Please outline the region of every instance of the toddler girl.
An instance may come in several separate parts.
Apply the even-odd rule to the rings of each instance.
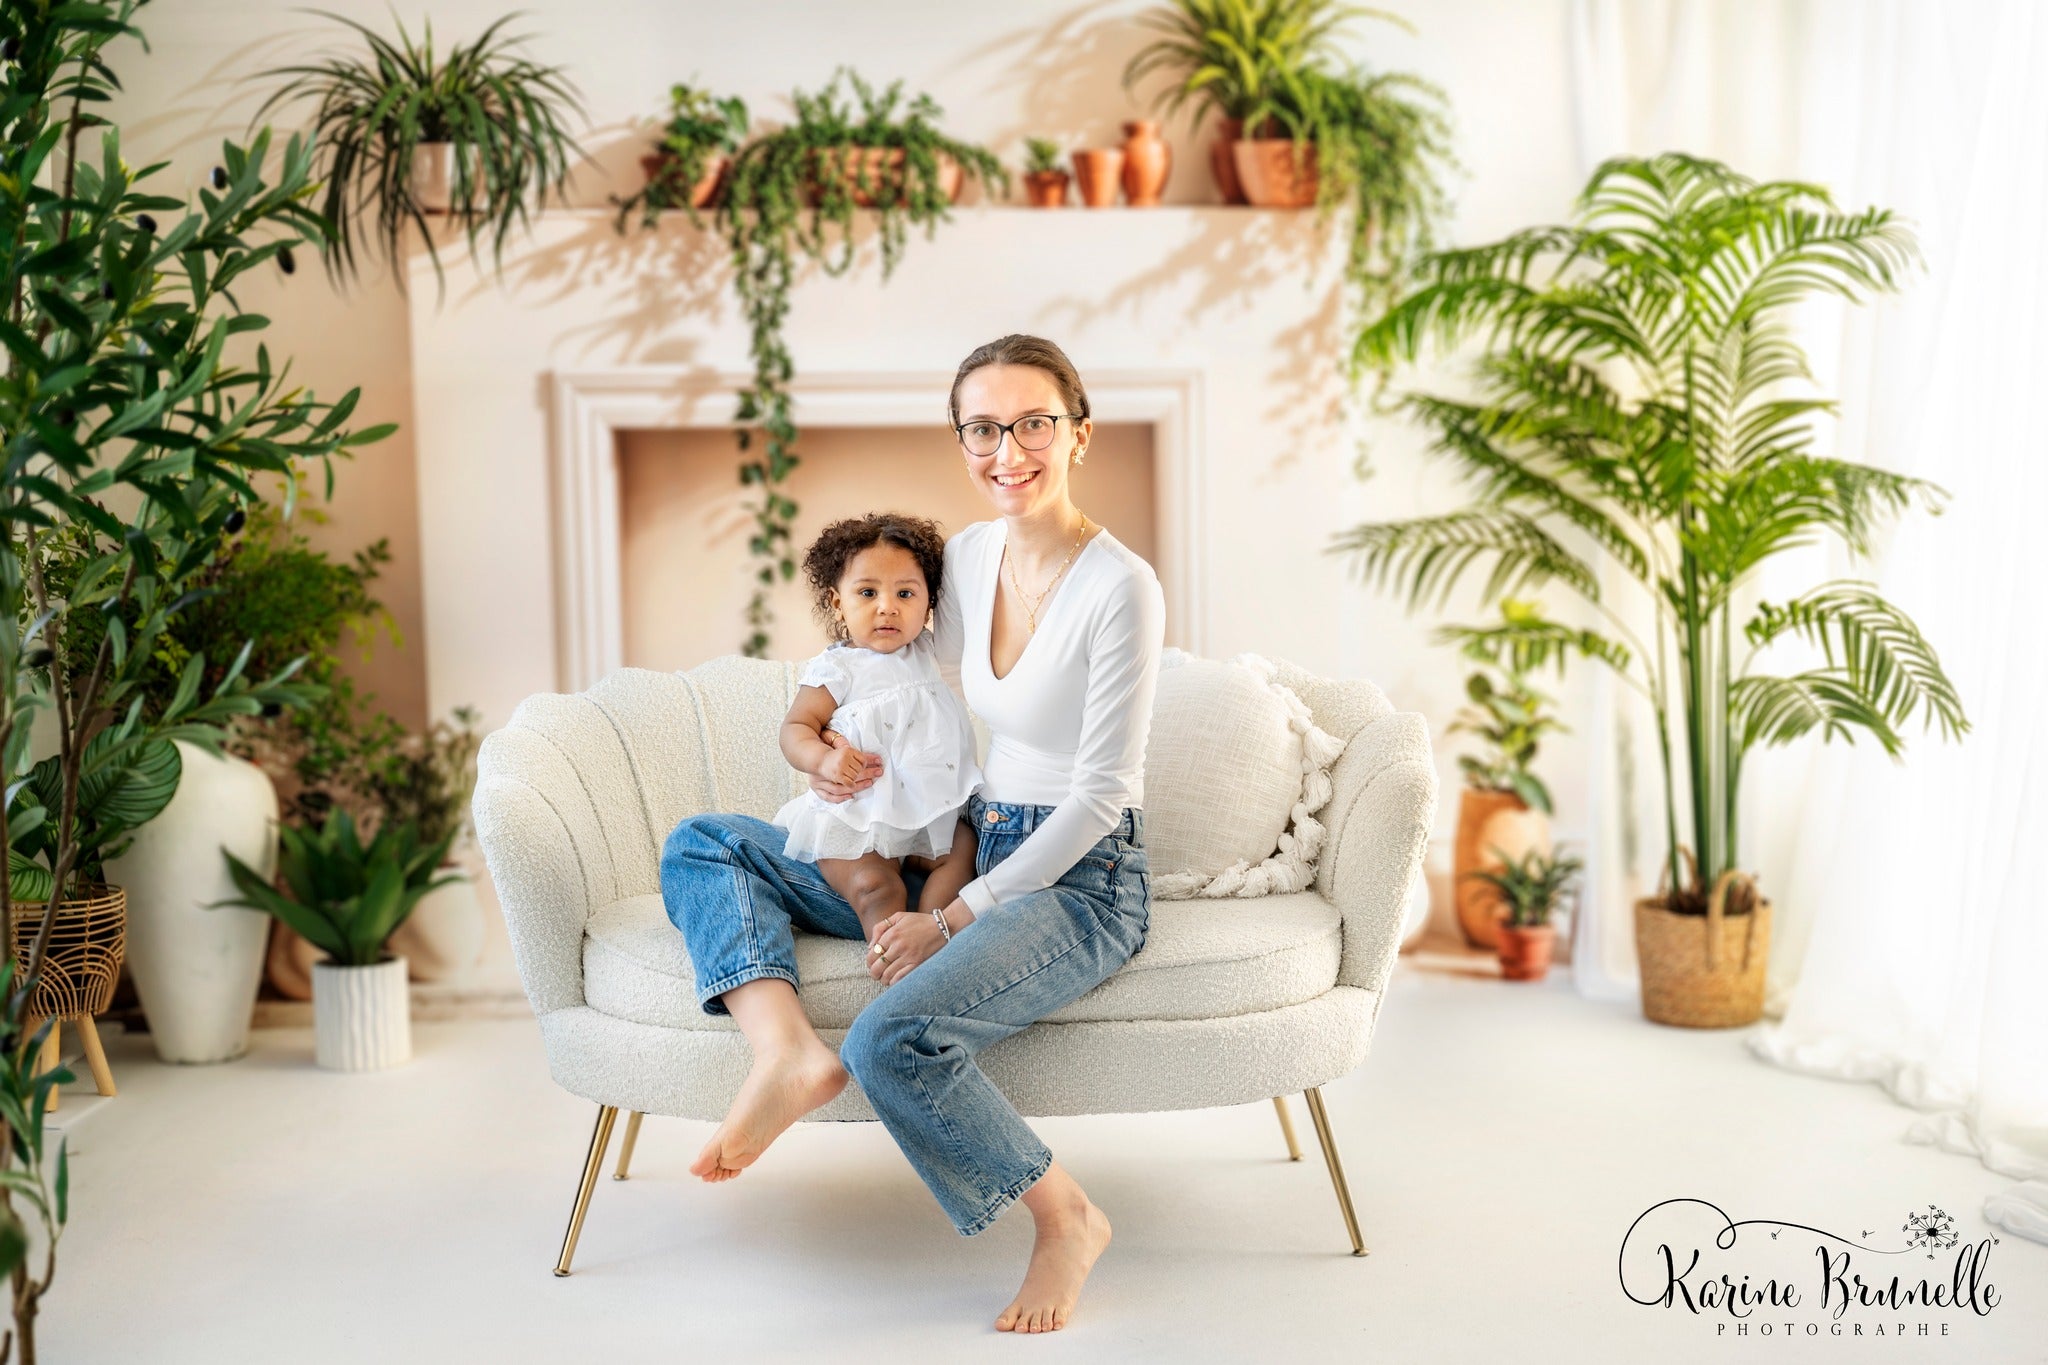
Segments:
[[[871,940],[878,920],[907,908],[907,890],[899,858],[928,873],[917,908],[941,911],[974,876],[975,837],[959,812],[981,782],[972,727],[960,702],[938,673],[933,639],[926,627],[940,594],[944,541],[937,524],[925,519],[882,512],[833,523],[811,545],[803,563],[820,618],[834,632],[836,643],[804,665],[798,692],[781,729],[780,751],[798,771],[843,784],[858,780],[871,754],[880,758],[883,769],[870,788],[839,804],[807,791],[778,810],[772,823],[787,830],[786,856],[816,863],[827,883],[850,902]],[[821,737],[826,728],[845,739],[847,747],[834,747]]]

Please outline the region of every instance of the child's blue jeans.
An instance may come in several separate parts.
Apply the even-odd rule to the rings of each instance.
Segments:
[[[840,1055],[890,1132],[961,1234],[979,1233],[1044,1174],[1053,1157],[975,1062],[977,1053],[1078,998],[1115,972],[1143,943],[1149,919],[1149,881],[1140,810],[1126,809],[1117,826],[1050,888],[992,907],[863,1010],[844,1039]],[[685,818],[667,839],[660,868],[667,914],[684,934],[695,971],[698,1002],[709,1013],[725,1013],[720,994],[748,981],[774,976],[796,985],[793,929],[860,940],[864,934],[850,906],[828,886],[815,865],[783,857],[785,831],[754,817],[713,814]],[[976,875],[984,875],[1011,853],[1053,808],[974,799],[965,812],[977,835]]]

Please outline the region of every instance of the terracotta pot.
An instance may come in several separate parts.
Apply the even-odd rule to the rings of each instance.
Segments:
[[[893,203],[900,199],[906,153],[902,148],[845,147],[838,150],[843,175],[853,202],[859,208],[877,208],[878,197]],[[963,188],[964,176],[962,168],[953,158],[941,155],[938,160],[940,187],[949,202],[957,202]],[[819,187],[815,184],[809,188],[808,197],[814,206],[822,196]],[[832,152],[821,148],[815,155],[822,159],[832,157]]]
[[[1234,119],[1218,119],[1217,134],[1209,149],[1212,174],[1225,205],[1243,205],[1248,202],[1237,174],[1233,150],[1242,133],[1242,121]]]
[[[1498,941],[1497,952],[1504,978],[1510,980],[1540,981],[1546,976],[1551,963],[1556,933],[1554,925],[1518,927],[1502,923],[1497,926]]]
[[[1034,207],[1046,208],[1063,207],[1066,203],[1068,186],[1071,178],[1068,172],[1060,170],[1039,172],[1027,172],[1024,178],[1028,201]]]
[[[1497,847],[1509,857],[1520,858],[1532,848],[1550,852],[1548,821],[1513,793],[1467,787],[1462,791],[1453,857],[1453,895],[1458,922],[1469,943],[1487,949],[1497,946],[1497,923],[1505,912],[1498,890],[1489,884],[1467,874],[1477,870],[1495,870],[1501,865],[1491,850]]]
[[[1720,1028],[1745,1026],[1761,1019],[1771,927],[1771,907],[1746,874],[1729,871],[1716,880],[1705,916],[1675,913],[1660,896],[1634,903],[1636,940],[1644,1016],[1652,1021],[1681,1027]]]
[[[1121,181],[1128,205],[1132,207],[1158,206],[1171,169],[1172,148],[1160,135],[1160,126],[1156,121],[1136,120],[1123,124],[1126,140],[1123,146],[1124,159]]]
[[[731,159],[725,156],[716,155],[707,159],[702,176],[691,188],[689,200],[692,207],[705,208],[713,202]],[[650,184],[659,177],[665,165],[674,159],[670,153],[663,152],[641,156],[640,163]]]
[[[1077,150],[1071,153],[1082,201],[1087,207],[1096,208],[1114,205],[1119,191],[1124,155],[1119,148]]]
[[[1316,151],[1312,144],[1297,144],[1287,139],[1248,139],[1235,142],[1232,149],[1235,169],[1249,204],[1273,208],[1305,208],[1315,204],[1319,182]]]

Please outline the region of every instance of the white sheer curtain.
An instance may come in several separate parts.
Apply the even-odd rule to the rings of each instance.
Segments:
[[[2048,7],[2031,0],[1798,0],[1740,5],[1582,1],[1572,9],[1583,150],[1589,166],[1609,153],[1679,147],[1719,157],[1756,176],[1792,175],[1830,185],[1843,205],[1893,207],[1914,221],[1930,267],[1900,299],[1853,312],[1817,308],[1803,330],[1824,387],[1843,401],[1834,441],[1840,453],[1937,482],[1953,495],[1943,517],[1909,516],[1874,566],[1819,549],[1781,567],[1786,591],[1844,572],[1873,579],[1933,640],[1975,726],[1959,746],[1916,735],[1902,766],[1871,748],[1811,745],[1772,755],[1745,775],[1745,849],[1780,911],[1768,1024],[1748,1039],[1758,1057],[1815,1074],[1875,1081],[1922,1114],[1905,1136],[1969,1154],[2021,1182],[1988,1203],[1985,1216],[2020,1234],[2048,1241],[2048,921],[2039,862],[2048,841],[2048,722],[2041,717],[2048,648],[2038,597],[2037,527],[2048,498],[2048,441],[2031,411],[2048,363]],[[1625,902],[1609,901],[1581,987],[1610,995],[1627,979]],[[1624,810],[1622,784],[1611,775],[1599,785]]]

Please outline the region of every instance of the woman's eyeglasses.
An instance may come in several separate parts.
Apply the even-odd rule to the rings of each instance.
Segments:
[[[1028,414],[1008,424],[983,419],[956,425],[955,430],[959,440],[969,454],[979,457],[993,455],[999,447],[1003,436],[1006,432],[1018,448],[1032,452],[1044,450],[1052,444],[1060,418],[1079,421],[1079,414]]]

